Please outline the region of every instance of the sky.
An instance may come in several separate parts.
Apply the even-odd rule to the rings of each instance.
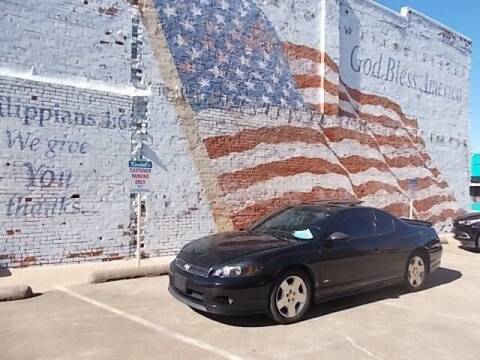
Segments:
[[[407,6],[416,10],[465,35],[471,39],[473,43],[472,48],[472,58],[470,94],[471,122],[471,130],[470,135],[472,152],[480,153],[480,56],[477,50],[480,46],[480,26],[478,22],[478,15],[480,12],[480,1],[476,0],[458,0],[454,1],[440,0],[377,0],[377,2],[393,10],[399,12],[401,7]]]

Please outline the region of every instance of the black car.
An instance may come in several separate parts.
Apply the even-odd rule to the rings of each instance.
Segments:
[[[321,202],[288,207],[276,212],[244,231],[215,234],[198,239],[184,246],[170,266],[170,279],[169,290],[174,297],[193,308],[206,312],[227,315],[266,313],[279,323],[291,323],[300,320],[312,303],[331,299],[371,289],[403,283],[408,290],[416,291],[424,286],[427,275],[439,266],[442,250],[438,236],[431,224],[423,221],[399,219],[383,211],[349,202]]]
[[[480,252],[480,213],[470,213],[457,218],[454,220],[453,227],[454,238],[460,241],[463,247],[475,250]]]

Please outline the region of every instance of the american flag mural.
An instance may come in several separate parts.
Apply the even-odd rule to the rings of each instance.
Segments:
[[[416,121],[406,116],[398,104],[382,96],[364,93],[347,85],[342,79],[338,64],[325,53],[310,47],[280,40],[268,19],[252,0],[199,0],[179,1],[173,0],[155,0],[154,5],[189,104],[195,113],[195,122],[209,158],[210,169],[216,178],[221,198],[235,228],[240,228],[279,207],[289,203],[329,199],[357,198],[398,215],[407,216],[409,179],[417,179],[417,191],[414,205],[416,217],[442,224],[456,215],[457,204],[447,184],[427,153]],[[330,121],[307,121],[312,113],[323,113]],[[263,111],[237,111],[246,107]]]

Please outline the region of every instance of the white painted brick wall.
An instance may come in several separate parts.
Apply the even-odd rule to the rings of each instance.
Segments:
[[[129,177],[127,162],[130,158],[132,96],[135,92],[130,83],[131,71],[131,39],[132,17],[139,14],[137,9],[126,2],[83,0],[45,1],[9,1],[0,3],[0,26],[4,29],[0,54],[0,182],[0,265],[21,266],[114,259],[132,255],[135,250],[134,238],[129,230],[130,218]],[[150,131],[155,134],[152,147],[167,169],[154,167],[153,191],[147,202],[148,229],[145,250],[152,254],[174,253],[185,241],[214,230],[209,208],[202,199],[201,191],[181,130],[176,123],[175,113],[156,87],[150,103]],[[147,75],[148,81],[162,82],[156,66],[147,51],[145,57],[151,68]],[[45,214],[37,209],[40,203],[55,203],[59,210]],[[84,114],[88,125],[76,124],[73,115],[77,112]],[[72,116],[71,123],[60,123],[67,110]],[[22,151],[18,136],[28,140]],[[22,206],[29,204],[26,213],[17,207],[18,200]],[[63,198],[67,203],[66,210],[59,209]],[[62,183],[59,179],[62,173],[66,174]],[[107,111],[113,121],[108,124]],[[62,146],[64,140],[73,143]],[[15,115],[18,104],[20,113]]]
[[[133,89],[131,82],[132,17],[139,15],[137,8],[125,0],[9,0],[0,2],[0,27],[2,31],[0,55],[0,266],[21,266],[122,258],[133,254],[135,246],[129,227],[131,212],[127,163],[130,158],[132,128],[131,119],[133,95],[146,94]],[[426,133],[452,134],[457,138],[468,140],[468,91],[470,54],[439,40],[440,27],[417,14],[402,16],[386,10],[367,0],[256,0],[257,4],[267,16],[282,42],[290,41],[326,52],[340,67],[340,77],[363,91],[387,96],[401,105],[409,116],[417,118]],[[149,255],[173,254],[187,241],[216,231],[211,204],[207,199],[206,190],[198,174],[185,130],[178,121],[174,98],[167,98],[161,91],[166,79],[175,75],[160,67],[145,29],[141,24],[141,67],[144,80],[150,90],[148,98],[148,131],[153,136],[149,145],[159,160],[153,169],[152,192],[146,199],[147,221],[144,250]],[[362,56],[374,59],[381,55],[401,61],[402,65],[420,74],[430,71],[440,81],[462,87],[463,95],[461,101],[451,101],[419,93],[390,82],[359,74],[351,70],[350,61],[351,49],[360,44]],[[424,135],[428,151],[462,203],[467,201],[468,147],[429,141],[429,135]],[[239,116],[213,111],[201,122],[202,131],[219,133],[253,117],[253,112]],[[264,119],[270,126],[279,120],[271,114]],[[58,205],[45,216],[45,203],[54,206],[56,200]],[[313,121],[311,115],[306,113],[297,122]],[[30,140],[21,149],[19,137]],[[326,121],[338,125],[337,119],[329,117]],[[62,120],[69,112],[71,119]],[[60,209],[62,200],[67,208]]]
[[[456,197],[462,206],[467,208],[470,201],[468,192],[469,176],[469,128],[470,118],[469,105],[470,101],[469,90],[471,56],[461,40],[463,36],[455,33],[457,40],[456,46],[451,46],[440,40],[441,33],[450,32],[447,28],[431,21],[422,15],[410,12],[403,15],[392,11],[387,11],[373,1],[357,0],[342,0],[341,5],[340,29],[341,39],[341,76],[347,84],[361,90],[386,96],[399,104],[407,116],[418,119],[428,153],[454,191]],[[461,98],[457,100],[424,92],[426,77],[445,86],[451,86],[461,92]],[[417,89],[401,86],[399,80],[385,80],[391,58],[396,78],[397,69],[416,75]],[[351,63],[358,69],[359,60],[371,59],[373,65],[382,57],[380,78],[353,70]],[[359,47],[352,60],[352,51],[355,46]],[[437,135],[446,138],[443,142],[436,140]]]
[[[2,231],[1,242],[6,244],[11,267],[27,263],[41,264],[127,256],[130,252],[128,227],[129,221],[129,207],[125,185],[125,180],[128,174],[124,165],[130,154],[129,134],[131,127],[131,97],[123,96],[11,78],[0,77],[0,89],[1,118],[0,127],[2,150],[0,157],[0,200],[1,208],[0,227]]]

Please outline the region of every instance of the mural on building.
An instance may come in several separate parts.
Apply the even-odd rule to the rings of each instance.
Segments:
[[[416,184],[414,211],[417,217],[435,222],[439,229],[446,228],[459,209],[469,204],[468,187],[468,92],[471,41],[409,9],[396,14],[369,0],[159,0],[119,1],[13,0],[2,3],[5,16],[0,17],[0,25],[5,30],[0,54],[0,266],[10,267],[119,259],[133,256],[136,240],[127,161],[140,154],[153,161],[151,193],[143,197],[143,252],[148,256],[175,254],[187,241],[215,232],[239,229],[285,204],[328,199],[356,199],[406,217],[413,180]]]
[[[442,223],[454,217],[458,208],[454,195],[427,153],[417,121],[406,116],[399,104],[385,97],[360,91],[348,85],[342,77],[338,64],[325,51],[288,41],[281,42],[268,18],[254,1],[228,2],[191,1],[187,4],[169,0],[157,0],[154,5],[191,107],[197,114],[196,120],[213,170],[216,174],[221,198],[236,228],[241,228],[271,211],[287,203],[322,199],[357,198],[398,215],[408,215],[409,180],[415,179],[418,185],[414,204],[416,217]],[[223,124],[211,129],[202,123],[213,112],[220,119],[222,112],[234,112],[243,105],[261,108],[257,114],[238,116],[236,124]],[[303,121],[308,111],[316,111],[328,116],[338,117],[341,122],[322,120]],[[265,115],[267,111],[283,113],[270,125]],[[389,64],[388,71],[394,71]]]

